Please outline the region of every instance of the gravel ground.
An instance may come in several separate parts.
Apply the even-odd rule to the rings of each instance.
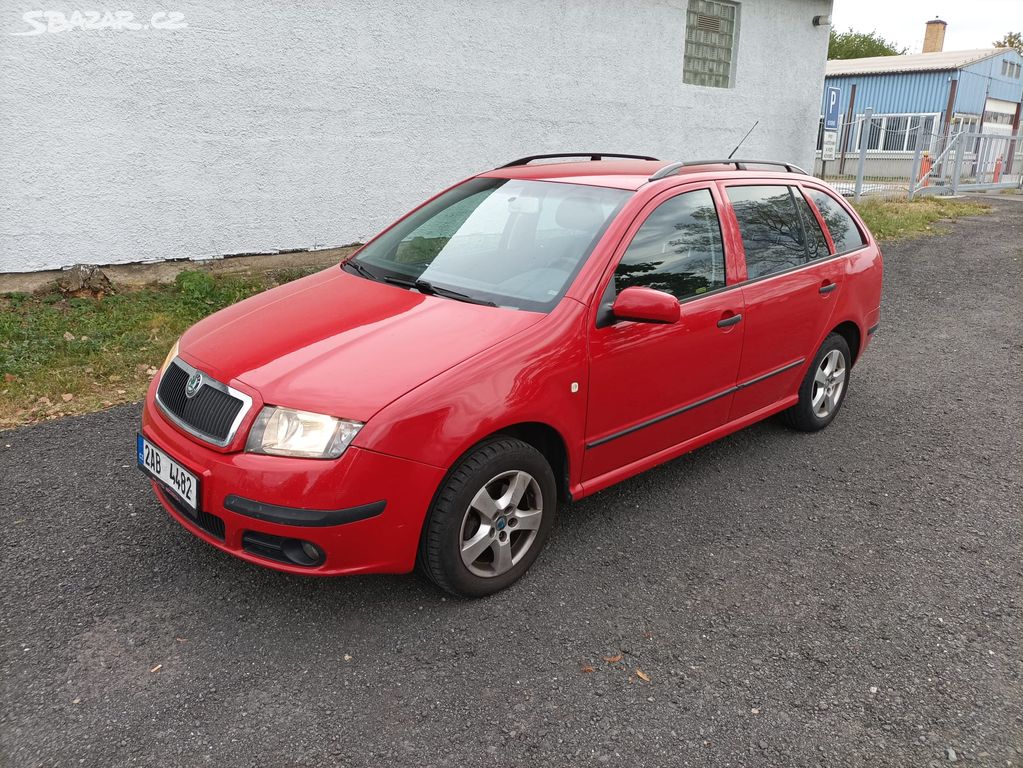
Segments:
[[[317,580],[285,576],[237,561],[194,539],[161,511],[133,464],[136,406],[0,434],[0,541],[4,609],[0,613],[0,766],[309,766],[514,765],[835,766],[1023,765],[1023,568],[1021,556],[1023,202],[996,199],[996,215],[960,221],[944,235],[889,245],[882,330],[854,375],[842,415],[826,432],[811,437],[766,422],[561,511],[553,541],[530,575],[513,590],[481,602],[452,601],[413,576]]]

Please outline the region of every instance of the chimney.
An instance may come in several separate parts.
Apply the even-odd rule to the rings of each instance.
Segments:
[[[926,23],[925,34],[922,53],[942,52],[943,48],[944,38],[947,25],[945,21],[936,18]]]

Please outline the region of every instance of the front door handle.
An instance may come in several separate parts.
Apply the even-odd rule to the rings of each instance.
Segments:
[[[742,314],[735,314],[721,319],[717,323],[718,328],[725,328],[733,326],[742,321]]]
[[[831,282],[823,284],[819,288],[819,293],[822,295],[826,295],[837,289],[838,285],[836,284],[838,283]]]

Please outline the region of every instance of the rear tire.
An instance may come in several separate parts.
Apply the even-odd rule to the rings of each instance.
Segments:
[[[460,597],[480,597],[498,592],[518,580],[534,562],[550,535],[557,501],[556,483],[552,469],[543,455],[527,443],[510,437],[496,437],[479,444],[460,459],[445,479],[430,509],[421,537],[418,566],[439,588]]]
[[[809,367],[799,390],[799,402],[782,413],[785,424],[796,430],[810,432],[818,431],[828,426],[838,414],[847,392],[852,359],[849,347],[844,337],[833,332],[824,341]]]

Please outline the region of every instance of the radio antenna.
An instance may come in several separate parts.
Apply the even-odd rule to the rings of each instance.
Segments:
[[[759,124],[759,120],[757,120],[746,134],[740,141],[728,156],[728,159],[731,159],[749,136],[757,126]]]

